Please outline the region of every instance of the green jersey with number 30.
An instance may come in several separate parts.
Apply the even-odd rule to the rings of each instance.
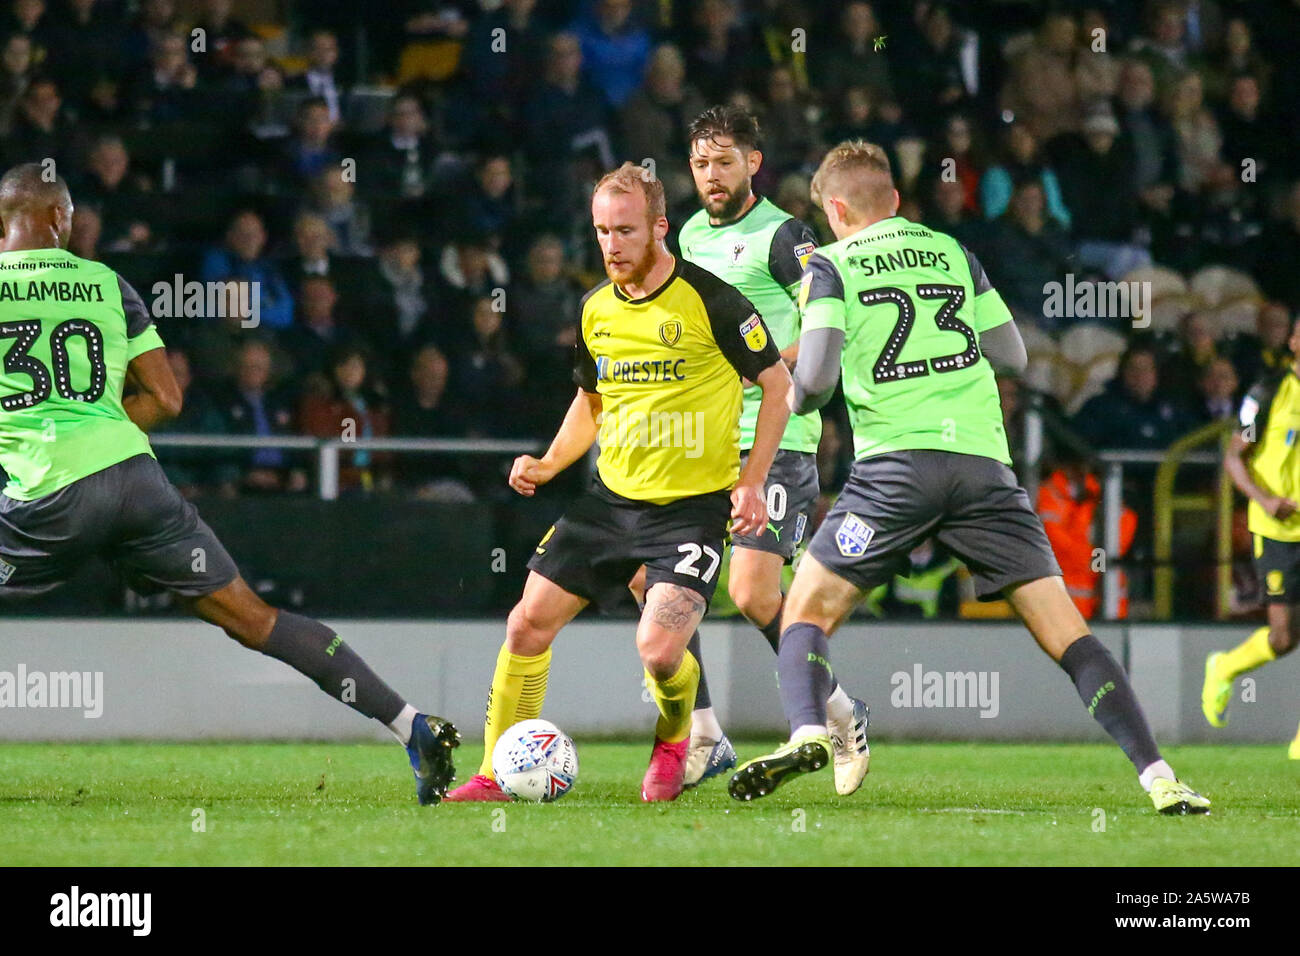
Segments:
[[[944,450],[987,457],[1011,464],[993,369],[979,349],[979,335],[1013,318],[976,258],[955,239],[899,217],[891,217],[816,251],[803,275],[799,298],[805,332],[822,327],[843,330],[842,381],[852,425],[856,459],[907,449]]]
[[[163,344],[139,295],[111,269],[58,248],[0,252],[0,353],[0,464],[10,478],[3,494],[23,502],[43,497],[73,482],[136,455],[152,453],[147,437],[128,417],[121,402],[128,362],[137,356]]]
[[[706,211],[701,209],[683,224],[678,241],[683,257],[710,272],[740,291],[758,310],[778,349],[784,349],[799,338],[799,314],[795,302],[801,274],[817,243],[811,228],[761,197],[734,222],[712,225]],[[822,433],[820,411],[805,415],[790,417],[779,448],[815,453]],[[756,384],[745,388],[740,423],[740,448],[745,451],[752,447],[762,391]]]

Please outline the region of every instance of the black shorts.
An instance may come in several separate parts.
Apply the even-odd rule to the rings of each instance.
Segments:
[[[46,496],[25,503],[0,494],[0,602],[47,593],[69,580],[84,562],[98,556],[116,567],[132,588],[144,594],[167,590],[190,597],[211,593],[232,582],[238,574],[235,563],[192,504],[184,499],[151,456],[140,454],[78,480]]]
[[[815,454],[779,449],[770,468],[765,488],[768,522],[762,535],[732,535],[732,546],[777,554],[789,563],[803,538],[807,524],[815,509],[819,493],[819,478]],[[741,465],[743,470],[748,454],[742,456]]]
[[[905,450],[855,461],[847,484],[808,547],[819,563],[866,591],[907,572],[909,552],[931,535],[969,567],[980,600],[995,600],[1008,585],[1062,574],[1042,525],[1010,468],[991,458],[935,450]]]
[[[731,509],[730,494],[725,490],[681,499],[662,505],[628,499],[613,493],[597,478],[588,492],[576,500],[539,543],[527,566],[564,589],[609,610],[628,600],[628,584],[642,564],[646,566],[646,590],[660,582],[670,582],[691,589],[710,602],[716,586]]]
[[[1300,602],[1300,542],[1282,541],[1254,534],[1255,566],[1264,602],[1269,604],[1278,603],[1292,604]]]

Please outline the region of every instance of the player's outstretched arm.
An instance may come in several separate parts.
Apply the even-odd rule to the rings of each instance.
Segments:
[[[756,423],[754,439],[744,467],[732,492],[733,514],[732,533],[749,534],[761,533],[767,521],[764,490],[769,470],[778,448],[790,415],[793,395],[793,383],[785,362],[777,361],[759,374],[756,383],[763,391]]]
[[[163,348],[157,348],[141,353],[128,363],[127,381],[138,390],[123,398],[123,407],[131,421],[146,433],[161,424],[178,416],[182,410],[183,393],[175,378]]]
[[[532,496],[538,486],[546,483],[587,453],[597,439],[599,431],[599,417],[602,411],[602,400],[600,394],[579,388],[551,445],[541,459],[526,455],[516,458],[508,481],[512,489],[525,496]]]

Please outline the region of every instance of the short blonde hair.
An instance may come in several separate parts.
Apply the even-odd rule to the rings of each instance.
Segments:
[[[664,185],[652,172],[650,168],[626,161],[619,168],[604,175],[598,182],[593,190],[593,196],[606,189],[616,193],[629,194],[639,191],[645,196],[648,217],[651,224],[666,215],[666,203]]]
[[[821,207],[823,196],[834,194],[843,199],[854,213],[860,214],[887,212],[891,210],[894,185],[887,155],[880,146],[860,140],[847,140],[832,148],[825,156],[811,182],[810,194],[814,203]]]

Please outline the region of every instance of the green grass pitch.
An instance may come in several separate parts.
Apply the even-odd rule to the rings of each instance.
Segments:
[[[750,805],[733,802],[717,779],[670,805],[642,805],[638,794],[649,743],[579,742],[581,774],[575,790],[553,805],[414,805],[413,786],[401,750],[381,744],[0,744],[0,861],[7,865],[502,865],[525,864],[682,865],[1300,865],[1300,762],[1286,760],[1285,746],[1182,746],[1166,753],[1183,776],[1215,801],[1210,817],[1163,818],[1154,812],[1116,748],[1100,745],[877,742],[871,772],[859,793],[847,799],[835,795],[829,770],[790,783],[775,795]],[[459,780],[472,774],[480,750],[467,744],[458,751]],[[762,743],[739,747],[742,756],[757,754]]]

